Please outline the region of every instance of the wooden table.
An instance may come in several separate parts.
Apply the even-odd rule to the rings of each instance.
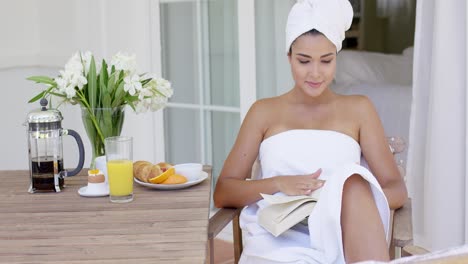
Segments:
[[[123,204],[110,203],[109,197],[87,198],[79,196],[78,189],[87,184],[87,177],[82,175],[66,178],[65,183],[67,187],[61,193],[39,193],[31,194],[27,192],[29,185],[29,171],[0,171],[0,263],[104,263],[204,263],[206,255],[207,231],[209,216],[209,208],[211,175],[210,169],[206,168],[210,175],[208,179],[197,185],[185,189],[165,191],[150,189],[134,183],[134,201]]]

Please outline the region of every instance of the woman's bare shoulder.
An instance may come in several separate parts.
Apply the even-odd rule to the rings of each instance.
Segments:
[[[259,99],[254,103],[262,107],[274,107],[281,103],[282,99],[281,100],[281,96],[274,96],[276,97],[272,97]]]
[[[341,124],[345,127],[344,130],[349,132],[350,135],[353,135],[359,142],[360,136],[360,132],[363,126],[372,126],[376,125],[379,119],[378,114],[371,100],[367,96],[363,95],[340,95],[337,99],[336,105],[337,105],[339,119]]]
[[[248,131],[249,136],[253,133],[260,133],[262,137],[266,130],[267,131],[271,124],[277,107],[279,103],[277,97],[268,98],[260,99],[254,102],[251,106],[248,112],[243,121],[242,130]]]
[[[375,107],[370,98],[364,95],[339,95],[338,99],[340,104],[346,109],[351,110],[355,113],[358,114],[364,114],[369,112],[370,111],[375,111]]]
[[[275,112],[275,110],[279,108],[281,104],[282,99],[281,101],[280,97],[272,97],[268,98],[265,98],[257,100],[251,107],[249,111],[250,112],[256,116],[261,116],[266,117],[270,115]]]

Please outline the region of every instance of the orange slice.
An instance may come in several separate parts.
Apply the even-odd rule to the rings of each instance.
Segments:
[[[154,184],[158,184],[163,182],[169,178],[170,176],[175,174],[175,170],[172,166],[172,168],[170,168],[164,172],[157,176],[149,179],[149,182]]]
[[[178,174],[174,174],[170,176],[166,179],[166,180],[161,183],[163,184],[181,184],[187,182],[187,178],[185,176]],[[169,169],[174,169],[172,168],[171,168]]]

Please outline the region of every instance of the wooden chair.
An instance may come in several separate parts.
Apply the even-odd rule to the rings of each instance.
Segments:
[[[392,236],[389,238],[390,244],[389,251],[391,259],[395,259],[395,250],[400,250],[402,256],[411,255],[415,253],[423,253],[423,249],[409,247],[413,242],[411,201],[409,198],[403,207],[391,212],[391,224],[389,234]],[[214,239],[232,220],[234,256],[235,263],[238,263],[243,248],[242,241],[242,231],[239,224],[239,218],[242,208],[221,208],[209,219],[208,238],[209,243],[208,247],[210,263],[214,263]],[[257,171],[260,169],[256,161],[252,170],[252,175],[257,175]]]
[[[411,201],[409,198],[405,205],[401,208],[392,212],[391,216],[393,220],[390,232],[391,236],[390,243],[390,255],[392,259],[395,257],[395,250],[400,249],[402,253],[401,255],[404,256],[412,255],[416,253],[420,254],[427,252],[420,248],[409,247],[413,241],[412,230],[411,207]],[[239,225],[239,218],[242,208],[223,208],[218,211],[210,218],[208,231],[209,249],[209,253],[210,263],[213,263],[214,256],[214,252],[213,248],[214,240],[218,233],[222,230],[232,221],[233,233],[233,242],[235,263],[238,263],[243,248],[242,241],[242,231]]]

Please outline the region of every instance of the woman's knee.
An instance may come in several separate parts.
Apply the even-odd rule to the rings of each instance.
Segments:
[[[360,174],[353,174],[345,181],[343,189],[344,195],[350,194],[361,193],[359,194],[369,193],[370,195],[370,186],[368,181],[363,178]]]
[[[366,181],[360,174],[353,174],[346,179],[345,183],[345,187],[351,185],[351,186],[358,185],[368,185],[367,179]]]

